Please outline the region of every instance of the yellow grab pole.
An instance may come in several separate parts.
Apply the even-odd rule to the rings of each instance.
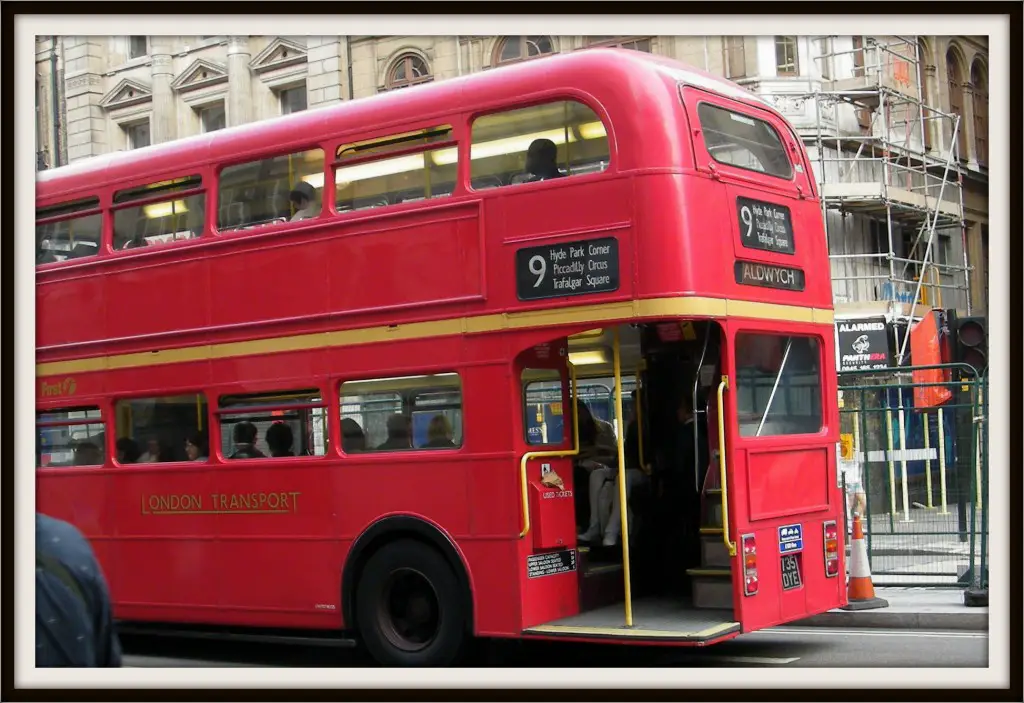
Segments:
[[[201,404],[202,396],[198,394],[196,396],[197,430],[200,432],[204,431],[203,430],[203,425],[202,408]]]
[[[718,429],[719,457],[719,463],[721,494],[723,541],[731,558],[737,555],[736,543],[731,540],[729,525],[728,502],[728,490],[725,433],[724,393],[729,387],[729,380],[727,375],[722,375],[717,393]]]
[[[618,485],[620,504],[621,538],[622,545],[624,584],[625,606],[625,627],[632,627],[631,587],[629,549],[628,512],[624,455],[624,428],[622,414],[622,394],[620,352],[620,331],[616,325],[613,336],[613,357],[615,388],[616,422],[616,439],[618,459]]]

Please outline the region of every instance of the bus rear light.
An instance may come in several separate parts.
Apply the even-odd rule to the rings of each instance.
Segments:
[[[828,521],[823,524],[824,544],[825,572],[827,577],[836,577],[839,572],[839,546],[837,525],[836,521]]]
[[[741,543],[743,559],[743,573],[744,595],[747,596],[755,595],[758,591],[759,584],[757,566],[757,559],[756,540],[754,534],[749,534],[741,536]]]

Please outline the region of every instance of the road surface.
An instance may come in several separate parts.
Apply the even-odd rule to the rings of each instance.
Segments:
[[[988,634],[983,632],[782,627],[752,633],[706,648],[628,647],[609,645],[585,645],[557,642],[488,642],[476,648],[481,652],[469,666],[549,667],[555,662],[561,667],[875,667],[986,667],[988,663]],[[234,643],[167,637],[124,635],[125,666],[134,667],[341,667],[373,665],[353,649],[290,644]]]

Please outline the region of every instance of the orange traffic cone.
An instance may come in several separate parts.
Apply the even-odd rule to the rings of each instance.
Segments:
[[[845,610],[858,610],[888,607],[888,602],[875,596],[868,559],[867,546],[863,531],[859,514],[854,514],[850,560],[850,572],[848,584],[848,604],[841,608]]]

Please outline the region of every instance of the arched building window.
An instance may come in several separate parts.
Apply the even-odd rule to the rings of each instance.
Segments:
[[[966,133],[967,126],[963,120],[963,86],[964,80],[963,66],[958,52],[953,46],[947,50],[946,57],[947,85],[949,97],[949,112],[960,117],[960,125],[958,133],[957,146],[960,160],[966,161],[968,157],[968,143]]]
[[[550,36],[511,36],[500,39],[495,48],[493,64],[498,65],[511,63],[554,53],[554,45]]]
[[[989,127],[988,122],[988,93],[987,70],[984,63],[977,59],[972,63],[970,76],[973,89],[972,101],[976,157],[979,165],[987,165],[987,141]]]
[[[588,36],[584,38],[586,48],[601,47],[614,47],[634,50],[651,53],[652,51],[651,37],[623,36]]]
[[[403,88],[431,81],[433,77],[425,60],[416,54],[408,53],[400,56],[393,62],[387,74],[385,85],[387,89],[394,89]]]

